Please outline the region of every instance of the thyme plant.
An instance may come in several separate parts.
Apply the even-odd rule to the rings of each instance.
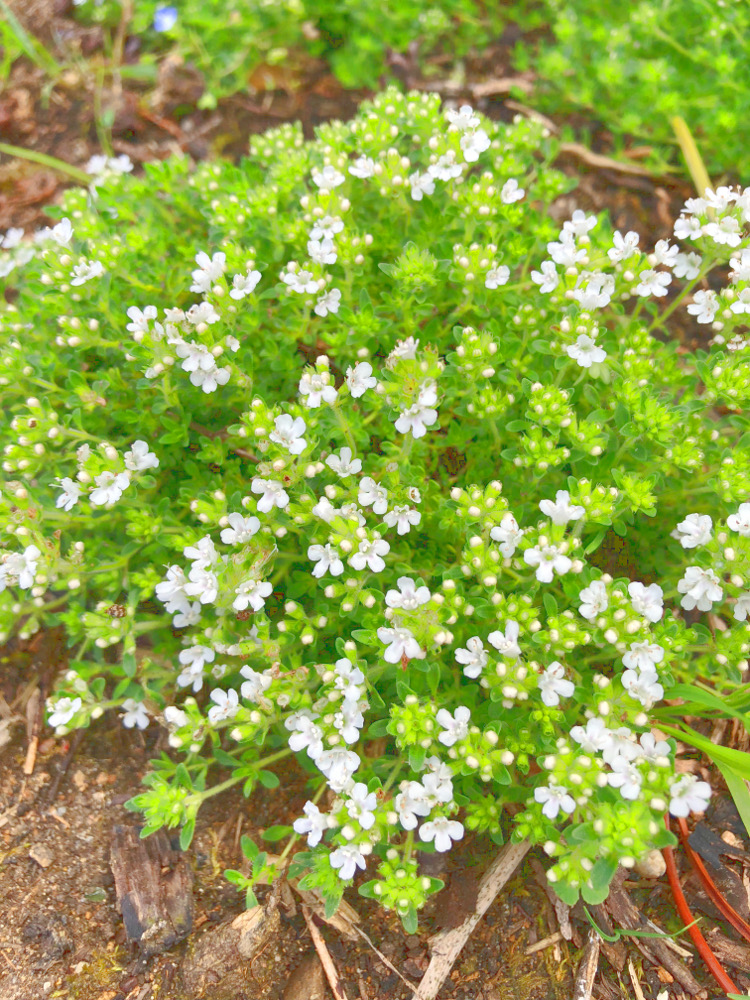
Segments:
[[[389,90],[364,105],[352,121],[327,123],[309,143],[292,125],[252,138],[247,160],[196,165],[183,158],[150,164],[139,178],[121,161],[98,161],[92,187],[67,191],[56,225],[30,237],[6,233],[0,263],[8,287],[0,315],[0,380],[7,419],[2,431],[0,630],[4,639],[62,623],[69,639],[69,661],[49,702],[49,724],[62,735],[108,712],[129,727],[166,727],[171,752],[160,754],[130,806],[144,815],[144,835],[166,825],[188,846],[202,802],[221,791],[278,785],[277,763],[291,757],[308,777],[309,797],[292,826],[267,829],[266,839],[286,841],[275,858],[245,839],[251,874],[229,873],[251,901],[255,882],[290,866],[334,908],[351,879],[415,929],[418,910],[441,883],[421,873],[420,852],[449,850],[468,835],[528,837],[550,856],[549,878],[562,899],[602,900],[614,870],[671,841],[663,816],[705,810],[711,790],[677,753],[677,743],[709,746],[727,772],[746,773],[745,755],[714,746],[679,721],[682,713],[742,715],[750,607],[750,512],[748,312],[750,308],[750,190],[721,188],[689,201],[674,226],[677,241],[649,247],[580,210],[561,220],[556,201],[573,183],[551,168],[556,143],[536,122],[492,123],[465,106],[443,109],[437,97]],[[693,355],[682,349],[672,321],[685,315],[703,326],[711,345]]]

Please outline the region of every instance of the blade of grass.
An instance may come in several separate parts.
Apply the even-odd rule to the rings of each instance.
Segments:
[[[93,179],[81,169],[49,155],[24,148],[0,142],[0,153],[37,163],[64,174],[88,187]]]
[[[740,777],[750,780],[750,754],[730,748],[718,746],[688,727],[680,728],[659,721],[660,730],[704,752],[718,766],[722,764],[730,768]]]
[[[746,829],[750,834],[750,793],[745,780],[730,767],[717,761],[716,765],[723,777],[740,816]]]
[[[712,188],[711,181],[690,129],[684,119],[678,115],[671,119],[671,123],[699,197],[703,197],[707,188]]]
[[[61,66],[43,45],[36,39],[28,33],[5,1],[0,0],[0,8],[7,26],[15,38],[19,47],[24,53],[31,60],[41,69],[54,77],[61,72]]]

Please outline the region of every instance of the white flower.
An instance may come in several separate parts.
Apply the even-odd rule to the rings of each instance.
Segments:
[[[221,368],[215,367],[207,371],[201,368],[194,372],[190,376],[190,382],[195,386],[201,388],[204,393],[210,393],[216,391],[219,385],[224,385],[228,382],[231,373],[229,368]]]
[[[125,452],[124,457],[124,463],[127,469],[131,471],[144,471],[151,468],[158,468],[159,464],[159,460],[156,455],[149,450],[149,445],[144,440],[138,440],[133,443],[130,451]]]
[[[358,503],[363,506],[372,506],[374,514],[383,514],[387,511],[388,503],[388,492],[386,488],[379,485],[369,476],[363,478],[359,484]]]
[[[688,313],[695,316],[697,322],[703,324],[712,323],[715,317],[720,305],[718,298],[715,292],[711,290],[699,290],[693,294],[693,303],[687,306]]]
[[[352,475],[360,472],[362,468],[362,462],[360,458],[353,459],[351,448],[347,446],[342,448],[337,456],[334,452],[326,458],[326,463],[340,478],[345,479]]]
[[[254,516],[245,517],[240,513],[234,512],[227,515],[228,528],[224,528],[221,532],[221,540],[224,544],[233,545],[246,544],[260,529],[260,522],[258,518]]]
[[[658,680],[658,676],[654,670],[645,670],[640,673],[634,670],[625,670],[622,676],[622,682],[623,686],[630,696],[641,703],[645,709],[649,709],[664,697],[664,689]]]
[[[319,288],[318,281],[309,270],[302,269],[300,270],[288,270],[281,273],[281,279],[289,288],[293,292],[300,294],[314,294],[318,292]]]
[[[608,306],[615,289],[615,281],[612,275],[601,272],[582,271],[577,279],[575,289],[570,293],[572,298],[580,304],[583,309],[588,310],[600,309]]]
[[[349,166],[348,170],[351,175],[360,179],[367,179],[374,176],[376,171],[376,165],[373,159],[365,155],[361,155]]]
[[[559,705],[561,697],[571,697],[575,690],[575,685],[564,677],[564,666],[557,661],[553,661],[545,670],[538,680],[538,687],[541,692],[542,701],[546,706],[553,707]]]
[[[421,201],[424,195],[433,195],[435,188],[435,184],[432,176],[429,172],[422,174],[415,172],[409,176],[409,181],[412,199],[416,201]]]
[[[442,853],[451,849],[453,841],[461,840],[465,832],[462,823],[444,816],[437,816],[435,819],[422,824],[419,831],[420,839],[425,842],[434,841],[435,850]]]
[[[168,726],[173,727],[180,728],[188,724],[188,716],[184,711],[174,706],[167,706],[164,710],[164,719]]]
[[[117,474],[106,470],[94,478],[96,486],[89,495],[90,502],[96,506],[100,506],[116,502],[122,496],[122,492],[130,485],[130,475],[125,472]]]
[[[662,297],[666,295],[668,286],[671,284],[672,276],[666,272],[658,272],[652,269],[645,269],[638,274],[639,282],[635,287],[634,291],[638,296],[645,297],[652,295],[656,297]]]
[[[663,614],[663,589],[657,584],[652,584],[647,587],[639,582],[631,582],[628,586],[628,591],[633,609],[654,624],[661,619]]]
[[[307,554],[308,558],[316,562],[312,575],[317,578],[322,577],[326,572],[330,572],[332,576],[337,576],[344,572],[344,565],[339,556],[336,547],[330,544],[314,544],[308,547]]]
[[[679,254],[679,248],[675,245],[670,245],[668,240],[659,240],[656,244],[654,250],[654,255],[657,263],[668,267],[673,268]]]
[[[676,277],[690,281],[698,277],[702,260],[699,254],[692,252],[687,253],[677,253],[673,267],[673,272]]]
[[[417,487],[412,486],[407,488],[407,496],[412,502],[417,503],[421,503],[421,493]]]
[[[23,228],[13,227],[8,229],[4,236],[0,236],[0,248],[7,250],[15,249],[20,244],[24,234]]]
[[[48,717],[48,724],[55,728],[67,725],[82,707],[82,701],[80,697],[73,699],[66,697],[60,699],[55,703],[49,703],[53,713]]]
[[[304,711],[289,716],[285,721],[285,728],[293,732],[288,741],[289,746],[295,753],[306,749],[309,757],[315,762],[323,752],[322,736],[324,731],[314,723],[318,716],[311,716],[308,712]],[[260,678],[264,675],[257,674],[248,667],[246,668],[256,678]],[[254,685],[253,690],[257,692],[259,688],[259,682]],[[257,698],[251,698],[247,700],[257,700]],[[262,695],[262,687],[259,691]]]
[[[335,790],[341,791],[353,773],[359,768],[360,758],[355,752],[340,747],[336,747],[325,751],[316,759],[315,763],[321,771],[329,780],[330,786]]]
[[[417,817],[427,817],[430,813],[432,808],[427,791],[418,781],[403,781],[400,785],[400,793],[394,797],[394,806],[399,816],[399,821],[405,830],[414,830],[418,823]]]
[[[618,788],[623,798],[632,801],[638,799],[640,795],[643,778],[636,766],[622,757],[618,757],[612,764],[612,772],[607,775],[608,782],[611,787]]]
[[[346,179],[344,175],[330,165],[326,165],[322,171],[313,167],[312,174],[313,182],[320,188],[326,190],[330,190],[344,183]]]
[[[95,176],[104,174],[108,172],[117,175],[121,175],[133,171],[133,164],[127,154],[122,154],[116,157],[108,157],[100,154],[96,154],[90,158],[85,168],[86,172]]]
[[[226,256],[224,252],[218,252],[209,257],[207,253],[200,251],[195,258],[198,268],[192,272],[193,283],[190,287],[190,291],[202,294],[208,293],[225,272],[226,262]]]
[[[574,266],[586,256],[586,248],[578,248],[575,242],[575,238],[571,232],[567,231],[562,231],[559,242],[551,242],[547,244],[547,251],[550,255],[555,263],[566,268]]]
[[[575,238],[587,235],[590,230],[596,226],[597,220],[595,216],[586,216],[585,212],[579,209],[575,209],[571,218],[563,223],[563,232],[571,232]]]
[[[713,570],[705,570],[698,566],[688,566],[685,571],[683,578],[677,583],[677,591],[684,595],[681,600],[681,606],[686,610],[710,611],[713,603],[722,600],[723,594],[719,578]]]
[[[608,596],[606,586],[602,580],[595,580],[587,587],[580,591],[579,598],[582,602],[579,608],[580,615],[589,621],[593,621],[607,609],[609,605]]]
[[[647,760],[653,763],[664,765],[664,760],[670,757],[671,753],[671,749],[668,743],[662,740],[657,740],[655,736],[651,732],[647,732],[640,735],[639,741],[641,748],[641,755]]]
[[[385,598],[386,605],[391,608],[412,611],[429,602],[431,597],[429,588],[423,585],[417,586],[414,580],[409,577],[399,577],[397,581],[399,590],[387,590]]]
[[[201,607],[200,602],[194,602],[191,604],[186,602],[185,608],[175,615],[172,622],[173,627],[178,628],[183,628],[196,625],[200,622],[201,614]]]
[[[701,813],[705,812],[711,797],[711,787],[707,782],[699,780],[694,774],[684,774],[673,783],[670,789],[670,796],[669,811],[674,817],[685,818],[692,812]]]
[[[249,294],[253,292],[262,276],[260,271],[253,269],[253,261],[247,263],[247,272],[245,275],[241,274],[234,274],[232,281],[232,288],[229,293],[230,297],[235,300],[240,300]]]
[[[606,353],[588,334],[580,334],[577,338],[574,344],[565,346],[566,354],[578,364],[581,368],[589,368],[594,364],[602,363],[607,357]]]
[[[511,558],[514,554],[519,543],[524,533],[524,529],[520,529],[513,514],[509,513],[505,513],[502,518],[500,525],[492,528],[489,534],[493,540],[500,543],[499,547],[501,555],[505,558]]]
[[[399,663],[404,656],[408,659],[424,659],[426,654],[421,648],[413,634],[409,629],[400,627],[395,628],[381,627],[377,631],[377,636],[387,647],[383,653],[383,659],[389,663]]]
[[[472,107],[468,104],[464,104],[457,110],[451,109],[447,109],[445,113],[448,120],[454,128],[459,131],[464,131],[477,128],[480,123],[480,119],[475,113]]]
[[[623,261],[638,253],[639,243],[639,237],[637,232],[629,231],[623,236],[618,230],[613,235],[613,248],[608,250],[608,257],[615,263]]]
[[[314,313],[320,317],[324,318],[329,314],[337,314],[339,310],[341,297],[341,293],[339,289],[333,288],[318,298],[314,307]]]
[[[488,271],[485,278],[485,287],[492,290],[504,285],[508,282],[510,275],[510,271],[508,267],[504,265],[493,265]]]
[[[373,375],[372,365],[367,362],[361,362],[352,367],[347,368],[346,375],[346,382],[351,395],[355,398],[361,397],[367,389],[374,389],[377,385],[377,380]]]
[[[251,489],[253,493],[262,494],[261,498],[257,501],[257,508],[259,512],[266,513],[270,512],[274,506],[281,510],[289,505],[289,496],[283,488],[282,483],[275,480],[270,480],[255,478],[252,482]]]
[[[323,835],[331,826],[329,815],[321,812],[316,804],[308,800],[303,807],[304,816],[297,819],[293,825],[294,831],[300,835],[307,835],[307,842],[309,847],[316,847],[320,842]]]
[[[655,672],[657,664],[663,661],[664,655],[664,648],[657,644],[646,640],[639,642],[631,643],[630,648],[622,657],[623,665],[630,670],[650,671]]]
[[[449,748],[457,742],[466,738],[468,734],[471,714],[469,708],[465,706],[458,706],[452,715],[447,709],[441,709],[437,712],[436,719],[443,730],[438,737],[439,741]]]
[[[673,229],[674,234],[676,238],[682,240],[686,239],[695,240],[699,238],[702,234],[702,227],[700,221],[696,217],[681,215],[675,222]]]
[[[741,241],[743,234],[738,220],[730,216],[719,219],[717,222],[709,222],[703,225],[703,235],[708,237],[716,243],[720,245],[727,245],[731,247],[738,247]]]
[[[215,725],[219,722],[233,718],[237,714],[239,707],[238,691],[231,689],[227,691],[216,689],[211,692],[210,698],[216,703],[208,709],[208,719],[210,723]]]
[[[157,315],[157,308],[151,305],[147,305],[143,310],[135,306],[128,308],[127,312],[127,316],[131,319],[130,323],[126,325],[126,329],[130,332],[137,334],[148,332],[149,322],[156,319]]]
[[[330,384],[330,374],[326,372],[306,372],[302,375],[299,385],[299,392],[304,398],[305,405],[312,409],[320,406],[322,402],[333,404],[337,397],[337,391],[334,386]]]
[[[332,239],[343,230],[344,226],[343,221],[339,217],[325,216],[315,222],[311,230],[309,235],[311,239],[327,238]]]
[[[547,294],[553,292],[559,284],[560,278],[553,261],[546,260],[541,263],[539,271],[535,270],[531,270],[531,278],[533,282],[540,286],[540,293]]]
[[[74,233],[70,219],[65,217],[53,227],[43,230],[44,237],[52,240],[59,245],[64,247],[69,245],[72,240]]]
[[[572,561],[565,555],[560,552],[557,546],[549,544],[528,549],[524,553],[524,560],[528,565],[537,567],[535,575],[539,582],[548,583],[552,581],[554,572],[561,576],[566,574],[572,566]]]
[[[236,610],[241,611],[246,609],[250,605],[255,613],[259,611],[265,606],[265,598],[269,596],[273,590],[273,585],[269,582],[258,581],[253,578],[249,579],[239,584],[235,589],[237,596],[233,602],[232,607]]]
[[[750,281],[750,247],[741,249],[740,256],[731,258],[730,263],[731,268],[730,277],[734,283]]]
[[[488,636],[488,641],[499,651],[501,655],[510,659],[518,659],[521,655],[521,651],[518,639],[520,628],[519,623],[513,620],[508,620],[505,624],[505,633],[498,630],[491,632]]]
[[[534,796],[536,802],[542,804],[542,814],[552,821],[557,817],[560,811],[569,815],[575,810],[575,801],[566,788],[555,784],[551,784],[547,786],[540,786],[535,789]]]
[[[602,757],[604,762],[612,766],[617,759],[621,757],[628,761],[636,760],[640,753],[640,749],[631,730],[624,725],[615,730],[610,730],[608,743],[602,750]]]
[[[585,513],[585,509],[579,505],[571,505],[569,492],[561,490],[556,492],[556,498],[554,502],[548,499],[543,499],[539,504],[540,511],[550,518],[553,523],[559,526],[564,525],[571,521],[579,520]]]
[[[750,616],[750,591],[740,594],[736,599],[733,611],[733,616],[736,621],[746,621]]]
[[[488,662],[488,653],[484,648],[481,638],[476,635],[467,640],[466,647],[457,649],[455,653],[455,658],[457,662],[464,665],[463,672],[465,676],[471,679],[475,679],[480,676]]]
[[[371,829],[375,821],[374,811],[377,806],[377,797],[375,792],[368,793],[367,786],[361,782],[356,782],[349,792],[346,804],[346,809],[350,818],[358,821],[363,830]]]
[[[338,869],[339,876],[342,880],[346,881],[354,877],[357,868],[364,870],[366,866],[366,858],[357,845],[353,844],[347,844],[337,848],[329,856],[330,863],[333,868]]]
[[[58,484],[54,484],[56,488],[61,489],[63,492],[56,498],[56,507],[69,511],[73,508],[80,498],[83,492],[83,488],[76,482],[67,476],[58,480]]]
[[[369,540],[363,539],[359,544],[357,552],[350,556],[348,564],[356,570],[363,570],[366,566],[372,573],[380,573],[385,567],[385,563],[382,557],[390,551],[390,544],[382,539]]]
[[[357,743],[359,736],[359,731],[364,725],[364,717],[357,702],[350,699],[346,699],[342,702],[341,711],[335,714],[333,722],[334,726],[340,733],[345,742],[349,744]]]
[[[595,754],[605,750],[612,745],[612,737],[602,718],[595,717],[587,720],[586,727],[578,726],[573,727],[570,732],[571,738],[579,744],[585,753]]]
[[[463,134],[460,140],[460,147],[464,155],[465,161],[469,163],[476,162],[479,158],[480,154],[487,150],[491,145],[490,140],[486,132],[480,128],[472,132],[468,132]]]
[[[95,261],[88,262],[84,257],[72,270],[72,278],[70,284],[73,286],[80,286],[92,279],[102,276],[104,273],[104,268],[101,262]]]
[[[211,303],[205,301],[195,304],[190,307],[184,317],[190,325],[198,327],[202,324],[212,325],[216,323],[221,319],[220,315]],[[165,315],[168,320],[167,311],[165,309]]]
[[[218,560],[218,553],[210,536],[206,535],[199,540],[195,545],[187,546],[183,549],[183,555],[190,560],[195,568],[206,568],[211,566]]]
[[[270,432],[269,437],[272,441],[284,447],[293,455],[299,455],[306,449],[307,443],[303,436],[306,429],[305,421],[300,417],[294,418],[289,414],[283,414],[275,418],[275,430]]]
[[[392,511],[386,513],[383,517],[384,522],[390,527],[397,526],[397,531],[399,535],[407,534],[411,529],[411,527],[419,524],[421,520],[421,514],[416,510],[405,505],[396,505]]]
[[[428,168],[428,172],[434,179],[446,182],[461,176],[463,171],[463,164],[456,162],[456,153],[450,149],[447,153],[441,156]]]
[[[437,419],[437,411],[433,408],[416,403],[400,414],[394,425],[399,432],[405,434],[410,431],[415,439],[420,438],[426,434],[427,427],[433,425]]]
[[[199,566],[195,564],[188,573],[189,580],[184,587],[185,594],[191,597],[197,597],[202,604],[212,603],[218,597],[218,580],[216,574],[208,568]]]
[[[215,658],[215,653],[212,648],[201,645],[196,645],[182,650],[179,655],[179,662],[183,665],[183,669],[177,678],[177,684],[181,687],[192,686],[192,690],[196,693],[202,689],[204,669],[205,665],[212,662]]]
[[[520,187],[516,179],[512,178],[505,182],[501,190],[501,201],[505,204],[511,204],[523,199],[526,191]]]
[[[335,263],[337,259],[337,253],[333,241],[327,237],[319,240],[309,240],[307,244],[307,251],[310,258],[313,262],[323,266]]]
[[[750,503],[741,503],[736,514],[730,515],[727,519],[727,526],[733,531],[738,532],[741,536],[750,538]]]
[[[165,603],[167,613],[185,612],[189,609],[190,605],[184,590],[186,582],[184,571],[177,565],[167,566],[167,576],[166,580],[156,585],[155,590],[156,598]]]
[[[243,699],[252,703],[259,703],[263,697],[264,693],[270,686],[272,682],[272,678],[265,673],[257,672],[247,665],[243,665],[240,671],[241,676],[246,679],[241,686],[240,692]],[[292,747],[296,750],[301,749],[301,747]],[[312,757],[312,753],[308,750],[309,755]]]
[[[386,360],[386,365],[398,359],[414,359],[419,345],[419,340],[409,335],[404,341],[398,341]]]
[[[737,315],[741,315],[750,314],[750,287],[746,287],[740,290],[735,301],[731,303],[730,308],[731,312]]]

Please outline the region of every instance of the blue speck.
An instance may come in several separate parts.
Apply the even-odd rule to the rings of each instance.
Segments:
[[[177,8],[173,6],[164,6],[156,9],[153,22],[153,29],[157,32],[166,32],[171,30],[177,22],[178,16]]]

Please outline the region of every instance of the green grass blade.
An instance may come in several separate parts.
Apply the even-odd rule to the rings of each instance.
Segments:
[[[0,143],[0,153],[37,163],[67,175],[87,187],[91,184],[92,178],[81,169],[49,155],[9,144]]]

